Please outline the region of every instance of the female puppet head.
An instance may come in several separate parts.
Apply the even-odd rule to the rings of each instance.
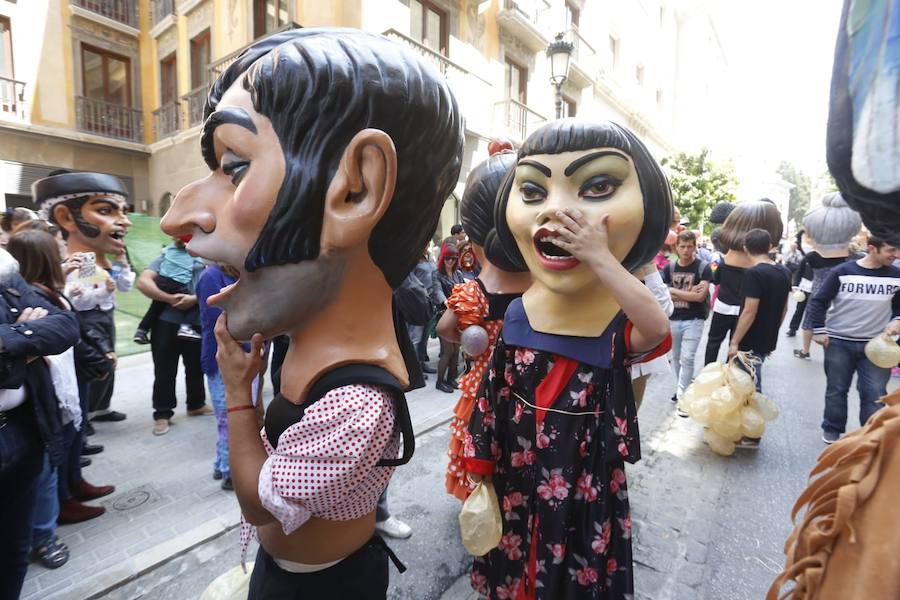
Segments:
[[[812,240],[817,250],[826,252],[846,249],[851,240],[858,234],[862,224],[859,214],[849,206],[839,192],[834,192],[825,195],[822,199],[821,206],[808,212],[804,218],[803,223],[807,234]]]
[[[776,206],[769,200],[740,202],[728,215],[720,229],[718,244],[725,252],[732,251],[743,251],[744,236],[752,229],[765,229],[769,234],[771,239],[777,242],[781,238],[783,231],[783,225],[780,214]]]
[[[507,175],[515,165],[516,157],[510,146],[508,150],[502,150],[494,154],[471,170],[467,178],[465,190],[459,207],[462,224],[472,243],[482,248],[486,260],[499,269],[510,272],[521,272],[526,270],[512,261],[503,248],[495,227],[495,207],[498,192]]]
[[[549,241],[548,237],[560,225],[556,212],[568,208],[578,208],[590,224],[598,225],[605,214],[609,216],[607,226],[610,251],[627,269],[632,271],[652,260],[665,240],[673,215],[673,207],[669,185],[659,165],[641,141],[628,129],[610,121],[594,123],[565,119],[544,126],[529,137],[518,152],[516,167],[508,175],[501,190],[496,209],[496,227],[501,243],[515,266],[528,269],[536,280],[553,289],[573,291],[597,280],[585,264],[572,264],[570,255]]]

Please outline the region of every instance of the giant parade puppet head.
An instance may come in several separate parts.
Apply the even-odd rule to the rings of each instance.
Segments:
[[[488,262],[493,266],[505,272],[523,272],[527,269],[512,262],[503,248],[495,229],[495,207],[498,191],[507,175],[515,167],[516,155],[512,150],[511,145],[507,145],[471,170],[467,178],[465,190],[459,205],[460,219],[464,230],[472,243],[480,262]]]
[[[523,299],[533,328],[544,332],[591,336],[600,334],[605,327],[601,319],[591,323],[579,322],[578,309],[566,314],[544,314],[543,302],[530,302],[531,295],[543,293],[550,297],[566,296],[573,309],[579,303],[592,306],[607,315],[619,310],[593,271],[548,239],[559,225],[557,211],[572,208],[580,210],[590,224],[598,225],[606,214],[609,249],[627,270],[633,271],[652,260],[665,240],[673,215],[673,204],[668,183],[659,165],[641,141],[629,130],[613,122],[587,122],[565,119],[544,126],[531,135],[519,150],[515,168],[509,173],[499,194],[496,210],[496,229],[504,248],[515,266],[527,268],[535,281]],[[541,323],[556,323],[548,328]]]
[[[825,195],[822,199],[820,206],[808,212],[803,219],[803,223],[806,233],[811,240],[817,252],[826,257],[846,256],[850,242],[859,232],[862,224],[859,214],[849,206],[840,193],[834,192]]]
[[[838,33],[831,86],[830,107],[827,131],[827,164],[847,203],[860,213],[868,229],[892,245],[900,245],[900,63],[900,0],[883,0],[879,2],[845,0]]]
[[[383,37],[351,29],[301,29],[278,34],[249,47],[211,86],[204,112],[201,151],[211,173],[181,190],[160,225],[170,235],[193,234],[187,250],[219,264],[235,266],[241,275],[237,282],[208,300],[226,310],[229,333],[243,341],[258,333],[268,338],[287,332],[293,337],[284,372],[297,374],[282,383],[285,396],[299,399],[309,381],[328,367],[350,362],[369,362],[385,367],[403,381],[407,380],[391,318],[391,288],[399,285],[416,264],[421,251],[435,230],[443,203],[458,180],[463,146],[463,127],[458,107],[447,85],[433,67],[406,48]]]
[[[95,252],[98,265],[109,267],[107,255],[121,255],[125,250],[125,236],[132,223],[127,216],[127,191],[121,179],[108,174],[59,170],[33,184],[32,189],[34,200],[50,221],[58,226],[66,241],[69,254],[77,252]]]
[[[780,213],[774,203],[766,199],[752,201],[745,201],[737,204],[728,214],[719,231],[718,244],[726,252],[743,252],[744,242],[744,237],[751,229],[765,229],[769,234],[774,244],[781,239],[783,232],[783,224]]]

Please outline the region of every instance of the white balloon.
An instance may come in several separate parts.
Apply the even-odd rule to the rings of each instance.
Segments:
[[[468,356],[475,357],[480,355],[487,350],[489,343],[489,337],[487,331],[482,327],[478,325],[471,325],[462,331],[460,344],[462,349]]]

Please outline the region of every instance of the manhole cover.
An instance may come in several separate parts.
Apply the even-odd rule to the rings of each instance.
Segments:
[[[112,506],[115,510],[122,511],[132,510],[143,505],[151,498],[151,494],[147,491],[139,489],[124,495],[113,502]]]

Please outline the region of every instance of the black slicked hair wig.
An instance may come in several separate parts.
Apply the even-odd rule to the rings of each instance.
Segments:
[[[243,75],[242,85],[250,94],[255,111],[269,118],[280,141],[285,159],[285,177],[272,210],[244,265],[248,271],[268,266],[295,263],[316,258],[319,254],[325,194],[348,143],[360,131],[369,127],[384,131],[392,138],[397,152],[397,178],[393,200],[369,239],[369,255],[395,289],[415,265],[437,225],[440,209],[458,180],[463,150],[463,122],[458,106],[445,81],[432,66],[405,47],[382,36],[351,29],[325,28],[290,30],[253,44],[231,64],[211,87],[204,110],[204,120],[213,113],[225,92]]]
[[[459,208],[460,216],[464,229],[471,240],[483,248],[488,261],[502,270],[510,272],[521,272],[527,270],[516,264],[509,258],[500,241],[495,226],[495,207],[498,193],[507,175],[516,163],[516,154],[511,152],[504,152],[493,155],[472,169],[467,177],[466,186]]]
[[[601,148],[615,148],[623,151],[632,158],[638,178],[643,199],[644,223],[637,240],[621,264],[630,272],[651,261],[665,241],[673,216],[673,203],[669,184],[661,168],[640,139],[628,129],[612,121],[586,122],[570,119],[564,119],[547,124],[530,135],[518,152],[517,160],[533,155],[552,154]],[[527,268],[506,220],[506,212],[509,196],[515,176],[515,167],[508,174],[499,193],[495,214],[496,230],[504,249],[515,265],[521,268]]]
[[[718,202],[712,209],[707,220],[711,223],[717,225],[722,225],[728,216],[735,208],[736,204],[732,202]]]

